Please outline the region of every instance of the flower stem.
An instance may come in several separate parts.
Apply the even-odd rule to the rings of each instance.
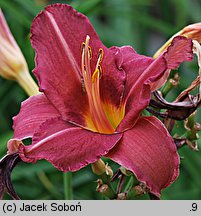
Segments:
[[[65,172],[63,173],[64,189],[64,196],[65,200],[73,200],[73,195],[72,180],[72,173],[70,172]]]
[[[52,194],[54,198],[59,199],[61,199],[60,193],[58,191],[54,186],[47,176],[46,176],[45,172],[41,171],[42,172],[37,172],[37,175],[44,187]]]

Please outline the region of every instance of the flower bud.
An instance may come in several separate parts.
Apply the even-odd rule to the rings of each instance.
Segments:
[[[145,184],[144,183],[140,183],[140,184],[135,186],[134,189],[136,195],[139,196],[147,193],[148,191],[149,193],[149,190]]]
[[[111,199],[113,199],[117,196],[116,195],[112,188],[111,188],[106,184],[104,184],[100,179],[98,182],[98,187],[97,185],[96,191],[102,194]]]
[[[121,166],[120,169],[122,173],[126,176],[128,176],[132,175],[132,172],[126,169],[125,167]]]
[[[103,175],[101,174],[105,173],[106,169],[106,166],[103,160],[101,159],[99,159],[99,160],[92,164],[91,165],[92,170],[94,174],[99,175]]]
[[[33,80],[29,73],[27,64],[25,59],[12,34],[11,33],[9,28],[7,24],[1,9],[0,10],[0,76],[1,76],[6,79],[10,80],[14,80],[18,82],[24,89],[28,94],[29,95],[39,94],[38,93],[38,87],[34,81]]]
[[[119,193],[117,196],[117,200],[126,200],[127,199],[127,195],[124,191],[124,193]]]
[[[106,175],[110,176],[112,179],[113,175],[113,171],[111,167],[107,164],[106,165],[106,172],[105,170],[106,174]]]

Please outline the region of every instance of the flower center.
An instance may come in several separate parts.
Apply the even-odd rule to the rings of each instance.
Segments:
[[[89,44],[90,37],[87,35],[84,43],[82,43],[82,59],[81,66],[84,84],[84,87],[86,91],[88,97],[89,105],[90,117],[92,122],[90,122],[90,129],[97,131],[101,133],[105,133],[109,134],[114,133],[115,129],[111,124],[106,115],[103,108],[100,96],[100,80],[102,73],[101,63],[103,58],[103,49],[100,48],[99,50],[97,62],[94,70],[92,74],[92,72],[90,63],[92,58],[92,50]]]

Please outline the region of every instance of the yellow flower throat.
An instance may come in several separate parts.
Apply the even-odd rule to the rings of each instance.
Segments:
[[[100,92],[100,79],[102,75],[101,61],[102,63],[104,53],[102,48],[99,49],[98,57],[96,65],[94,70],[92,74],[90,62],[92,58],[92,50],[89,44],[90,37],[87,34],[85,42],[82,43],[82,59],[81,66],[84,84],[84,87],[86,91],[88,97],[89,107],[89,113],[86,114],[86,124],[89,129],[97,132],[110,134],[114,133],[115,130],[119,123],[122,119],[122,109],[119,109],[115,107],[110,104],[105,104],[101,101]]]

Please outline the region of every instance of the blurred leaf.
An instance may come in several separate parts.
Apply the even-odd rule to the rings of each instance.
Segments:
[[[21,7],[29,13],[34,16],[36,16],[36,14],[38,14],[43,8],[43,6],[37,5],[36,4],[33,0],[25,0],[27,1],[21,0],[15,0]]]
[[[85,14],[86,14],[91,11],[96,7],[97,7],[97,5],[101,3],[102,0],[86,0],[84,1],[72,1],[71,6],[75,8],[77,10]]]
[[[13,131],[8,131],[10,132],[4,133],[5,134],[1,135],[0,140],[0,158],[1,158],[6,154],[7,150],[7,143],[9,140],[10,139],[11,139],[13,135]]]
[[[192,0],[188,2],[190,3],[189,4],[188,13],[189,11],[188,16],[190,16],[191,17],[193,21],[191,21],[191,23],[196,22],[200,22],[201,20],[201,16],[200,9],[201,5],[200,7],[201,3],[200,0]]]
[[[44,171],[47,173],[52,173],[50,172],[55,171],[55,168],[48,162],[44,160],[40,161],[39,161],[35,164],[27,164],[22,162],[17,166],[16,167],[13,172],[12,178],[14,181],[26,178],[30,179],[31,178],[34,176],[36,176],[37,172]]]
[[[25,27],[28,28],[30,27],[31,20],[32,20],[30,16],[28,16],[19,9],[19,6],[13,3],[15,2],[11,1],[7,0],[9,1],[2,0],[4,1],[0,1],[0,7],[4,10],[9,11],[9,14],[13,17],[11,18],[15,19]]]

